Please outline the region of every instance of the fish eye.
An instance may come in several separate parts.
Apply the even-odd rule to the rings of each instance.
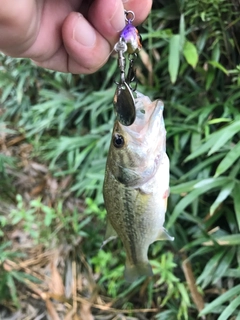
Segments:
[[[113,136],[113,145],[117,148],[122,148],[124,145],[124,137],[122,135],[116,134]]]

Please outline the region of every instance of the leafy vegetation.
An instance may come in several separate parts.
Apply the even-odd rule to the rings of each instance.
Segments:
[[[105,229],[102,185],[110,134],[114,119],[112,103],[116,73],[116,62],[113,58],[96,74],[88,76],[78,76],[43,70],[32,65],[29,61],[1,56],[0,73],[1,102],[0,117],[0,179],[1,202],[0,209],[0,273],[0,300],[6,301],[5,291],[16,306],[20,292],[17,284],[24,280],[24,275],[6,267],[5,260],[20,259],[14,250],[9,250],[9,230],[20,228],[26,232],[35,245],[42,244],[46,250],[65,242],[74,248],[77,263],[84,257],[87,268],[98,284],[99,295],[106,295],[115,303],[114,307],[127,310],[129,315],[140,319],[138,308],[151,309],[155,312],[141,312],[141,319],[176,319],[195,320],[198,316],[208,320],[240,319],[240,259],[240,143],[239,86],[240,82],[239,43],[239,3],[233,0],[229,2],[222,0],[178,1],[154,0],[152,13],[140,29],[147,55],[142,54],[138,62],[137,73],[139,79],[138,90],[153,98],[161,98],[165,105],[165,122],[167,130],[167,150],[171,164],[171,194],[169,200],[166,227],[175,238],[173,243],[156,243],[151,246],[149,255],[154,272],[153,279],[142,279],[129,286],[123,279],[124,254],[120,242],[112,242],[99,252]],[[32,194],[26,187],[20,188],[17,182],[16,170],[26,170],[26,161],[45,163],[52,180],[51,198],[43,189]],[[81,205],[68,205],[69,196],[83,199]],[[32,146],[26,157],[21,147],[22,142]],[[81,238],[82,243],[80,251],[77,240]],[[55,191],[53,180],[59,188]]]

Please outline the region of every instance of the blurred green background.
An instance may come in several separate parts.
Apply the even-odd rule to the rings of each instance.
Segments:
[[[67,260],[75,264],[77,274],[83,279],[81,287],[77,286],[76,294],[90,302],[94,319],[187,319],[196,320],[200,312],[200,318],[210,320],[240,319],[240,104],[240,3],[236,0],[191,0],[180,1],[154,0],[153,8],[150,16],[139,29],[143,39],[143,50],[136,62],[136,71],[139,81],[138,90],[153,99],[159,98],[164,101],[165,109],[164,113],[167,132],[167,151],[171,165],[171,189],[165,226],[176,240],[172,243],[158,242],[150,246],[149,257],[155,276],[151,279],[144,278],[130,285],[125,283],[123,276],[125,254],[121,243],[116,241],[99,250],[104,236],[105,226],[105,212],[102,194],[105,164],[114,118],[112,101],[118,74],[116,59],[112,57],[100,71],[89,76],[65,74],[42,69],[35,66],[28,60],[0,56],[0,311],[2,305],[2,320],[7,314],[23,310],[30,282],[40,288],[46,279],[39,276],[42,271],[35,270],[29,262],[29,270],[19,264],[56,249],[58,253],[57,266],[62,278],[66,280]],[[94,307],[94,303],[100,305],[110,305],[109,310]]]

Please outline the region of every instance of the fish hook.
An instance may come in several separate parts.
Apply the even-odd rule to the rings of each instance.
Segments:
[[[133,58],[130,54],[128,58],[129,62],[129,66],[128,71],[126,78],[126,82],[130,85],[129,86],[133,92],[136,91],[137,87],[137,85],[136,70],[134,67],[134,61],[137,56],[136,52],[134,55],[133,53]],[[135,84],[133,88],[130,84],[133,82],[135,82]]]

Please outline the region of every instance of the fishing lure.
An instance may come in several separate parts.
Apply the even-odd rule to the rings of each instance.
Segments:
[[[136,82],[136,77],[134,67],[134,61],[136,57],[142,46],[141,41],[141,37],[138,31],[132,23],[135,17],[134,12],[132,11],[125,11],[126,19],[126,25],[122,31],[120,35],[119,41],[115,44],[114,49],[118,55],[118,65],[120,72],[120,80],[117,84],[117,86],[113,101],[114,106],[117,116],[118,121],[122,124],[126,126],[130,126],[134,121],[136,117],[136,110],[135,106],[133,93],[136,89],[136,83],[133,89],[131,83],[135,81]],[[125,53],[129,53],[128,60],[129,60],[128,65],[129,64],[127,75],[125,75],[126,63]]]

